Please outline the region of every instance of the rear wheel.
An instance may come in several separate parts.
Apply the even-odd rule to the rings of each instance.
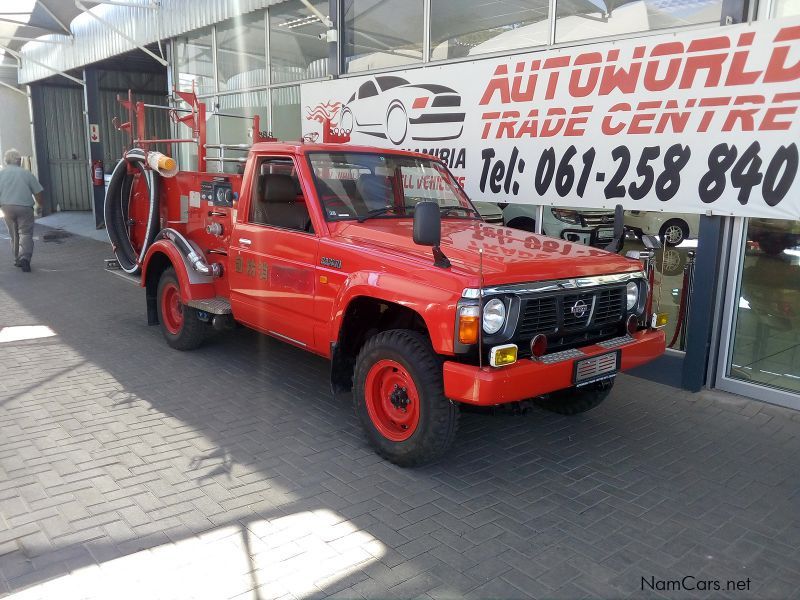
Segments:
[[[458,406],[444,396],[441,364],[425,335],[405,330],[391,330],[376,334],[365,343],[357,357],[354,376],[354,408],[370,443],[379,455],[400,466],[408,467],[422,465],[438,458],[448,450],[456,435],[459,413]]]
[[[201,345],[206,335],[207,325],[197,317],[197,311],[183,304],[181,297],[180,285],[175,272],[173,268],[168,268],[162,274],[158,285],[157,296],[159,321],[162,333],[170,346],[175,349],[182,350],[191,350]]]
[[[574,388],[553,393],[544,398],[533,400],[538,406],[549,411],[565,415],[574,415],[588,411],[600,405],[608,396],[613,388],[614,379],[580,388]]]

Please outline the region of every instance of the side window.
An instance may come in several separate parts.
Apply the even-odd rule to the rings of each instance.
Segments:
[[[247,221],[253,224],[270,226],[305,232],[313,232],[307,205],[301,189],[294,163],[290,158],[267,158],[261,160],[256,171],[256,180],[253,184],[253,196]]]
[[[372,81],[368,81],[362,85],[359,89],[359,98],[361,99],[369,97],[376,96],[378,92],[376,86]]]

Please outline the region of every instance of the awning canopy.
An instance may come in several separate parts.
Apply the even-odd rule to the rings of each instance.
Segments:
[[[15,8],[0,10],[0,45],[8,49],[2,61],[16,61],[15,54],[21,56],[19,83],[29,83],[65,72],[210,25],[243,14],[268,7],[284,0],[119,0],[15,0]],[[35,38],[36,42],[13,38]],[[154,56],[158,60],[163,60],[162,56]]]

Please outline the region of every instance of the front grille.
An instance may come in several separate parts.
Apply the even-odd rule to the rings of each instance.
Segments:
[[[581,213],[580,216],[585,227],[591,227],[591,228],[600,226],[609,227],[613,227],[614,221],[614,217],[613,213],[605,214],[607,213]]]
[[[596,343],[619,336],[624,325],[626,292],[625,287],[615,286],[549,295],[534,294],[522,298],[519,321],[511,341],[519,346],[521,356],[529,356],[529,343],[536,334],[545,334],[548,339],[548,353],[560,351]]]
[[[624,315],[626,296],[625,288],[615,288],[598,291],[593,319],[593,323],[597,325],[616,322],[622,319]]]
[[[563,307],[564,311],[563,320],[563,325],[564,329],[572,329],[585,327],[587,325],[591,315],[595,298],[595,294],[591,292],[585,292],[578,294],[570,294],[563,297]]]
[[[528,298],[524,302],[524,307],[520,319],[520,323],[517,329],[517,335],[522,336],[528,336],[532,338],[535,334],[556,332],[558,325],[558,303],[556,297]]]

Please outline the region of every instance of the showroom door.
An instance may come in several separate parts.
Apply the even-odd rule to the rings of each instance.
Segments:
[[[716,386],[721,389],[800,410],[800,222],[772,219],[736,219],[733,232],[729,282],[725,296],[727,300],[722,323]]]

